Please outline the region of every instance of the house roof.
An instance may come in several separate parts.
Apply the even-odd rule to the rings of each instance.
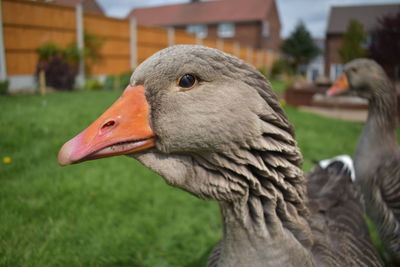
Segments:
[[[103,10],[102,9],[98,3],[97,4],[96,0],[54,0],[55,3],[71,6],[75,6],[78,4],[82,4],[84,12],[85,11],[100,14],[104,14]]]
[[[331,8],[331,10],[327,30],[327,34],[333,34],[344,33],[347,31],[347,27],[350,20],[355,19],[364,25],[364,30],[368,32],[373,30],[377,25],[377,19],[383,16],[400,12],[400,4],[383,4],[381,5],[369,5],[347,6],[335,6]]]
[[[154,7],[133,9],[128,16],[131,17],[135,17],[139,24],[151,26],[184,25],[191,24],[211,24],[221,22],[255,21],[265,19],[270,9],[273,8],[273,4],[274,0],[217,0],[215,1],[200,2],[200,1],[187,3]]]

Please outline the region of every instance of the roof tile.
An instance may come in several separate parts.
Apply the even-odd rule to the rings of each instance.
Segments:
[[[151,26],[184,25],[191,24],[209,24],[221,22],[251,21],[258,20],[264,20],[267,15],[273,1],[274,0],[219,0],[215,1],[199,2],[145,8],[133,9],[128,16],[132,16],[136,18],[139,24]]]

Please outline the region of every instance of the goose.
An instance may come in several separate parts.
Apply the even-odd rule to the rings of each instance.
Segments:
[[[203,199],[217,201],[221,210],[223,229],[222,237],[209,256],[208,266],[383,266],[371,242],[363,216],[363,209],[347,172],[343,172],[341,163],[332,163],[324,168],[317,167],[307,181],[301,169],[302,156],[294,138],[294,131],[271,88],[270,83],[254,67],[235,57],[215,49],[193,45],[177,45],[162,50],[147,59],[135,69],[129,84],[119,99],[87,128],[62,146],[58,156],[59,164],[64,165],[118,155],[127,155],[134,158],[164,178],[167,184],[177,187]]]
[[[368,100],[369,104],[368,117],[357,146],[354,159],[356,182],[362,192],[366,205],[366,212],[376,226],[386,251],[391,255],[394,261],[400,262],[400,150],[398,145],[396,132],[397,124],[397,102],[395,88],[380,65],[370,59],[356,59],[346,64],[343,72],[337,81],[328,91],[329,96],[349,91]]]

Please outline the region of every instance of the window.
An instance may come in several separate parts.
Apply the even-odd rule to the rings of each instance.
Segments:
[[[204,38],[207,37],[207,29],[206,25],[196,24],[192,25],[188,25],[186,29],[186,32],[192,34],[196,34],[196,36],[200,38]]]
[[[341,64],[331,64],[330,69],[330,76],[331,80],[335,81],[339,76],[342,73],[343,69],[343,65]]]
[[[269,38],[270,33],[269,28],[269,23],[267,21],[263,21],[262,24],[262,36],[265,38]]]
[[[370,46],[372,42],[373,38],[372,34],[368,34],[364,40],[363,40],[361,44],[361,48],[365,49],[369,49]]]
[[[235,34],[235,28],[233,23],[222,23],[218,25],[218,37],[225,38],[233,37]]]

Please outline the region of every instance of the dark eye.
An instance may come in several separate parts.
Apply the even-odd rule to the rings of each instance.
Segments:
[[[180,79],[178,85],[183,88],[188,89],[192,88],[195,84],[196,83],[196,79],[193,75],[189,74],[184,74]]]

